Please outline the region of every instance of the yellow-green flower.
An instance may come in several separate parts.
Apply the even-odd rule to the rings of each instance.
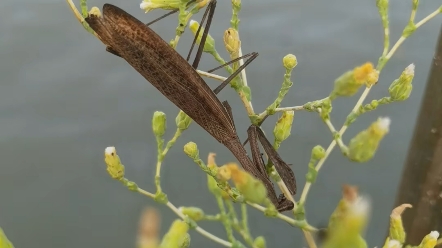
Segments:
[[[166,130],[166,114],[163,112],[159,111],[155,111],[152,119],[152,123],[153,133],[156,135],[154,136],[162,137],[164,134]]]
[[[439,232],[437,231],[431,231],[430,234],[426,235],[423,239],[421,243],[418,247],[419,248],[433,248],[436,246],[438,237],[439,237]]]
[[[358,162],[365,162],[371,159],[374,155],[382,138],[389,132],[390,120],[387,116],[386,118],[380,118],[375,122],[367,129],[361,132],[354,137],[350,142],[348,149],[348,158],[353,161]]]
[[[191,219],[195,221],[199,221],[203,219],[205,215],[203,210],[199,208],[193,207],[180,207],[179,209],[183,214],[188,216]]]
[[[199,151],[196,143],[192,142],[188,142],[184,147],[184,151],[186,155],[193,159],[193,160],[198,159],[199,155]]]
[[[115,147],[107,147],[105,150],[104,156],[105,158],[105,162],[107,166],[107,170],[110,176],[114,179],[115,179],[119,180],[123,178],[125,173],[125,168],[123,164],[122,165],[119,156],[117,155]]]
[[[215,40],[210,36],[212,35],[208,34],[203,48],[203,52],[209,53],[213,53],[216,51],[215,46]],[[191,20],[190,23],[189,28],[192,32],[195,36],[197,32],[200,25],[199,24],[197,21]],[[196,42],[198,45],[201,43],[201,39],[204,32],[204,28],[202,26],[199,33]]]
[[[183,1],[181,0],[143,0],[140,5],[140,8],[144,10],[145,12],[146,13],[154,9],[158,9],[158,8],[166,10],[178,9],[183,3]]]
[[[408,99],[412,91],[413,86],[412,85],[412,81],[414,77],[414,74],[415,68],[414,64],[411,64],[404,70],[399,78],[393,81],[389,88],[389,93],[392,100],[397,101],[402,101]]]
[[[234,57],[238,57],[240,46],[241,48],[241,42],[239,38],[239,34],[238,31],[232,28],[228,28],[224,33],[223,39],[226,50],[228,51],[231,56],[231,58]]]
[[[372,63],[366,63],[359,67],[354,68],[352,71],[348,71],[343,74],[337,79],[335,81],[334,88],[330,96],[334,98],[338,96],[353,96],[359,89],[364,83],[368,87],[370,87],[377,82],[379,76],[379,72],[374,68]]]
[[[405,243],[406,235],[405,229],[404,229],[401,216],[403,212],[404,212],[406,208],[410,208],[413,206],[409,204],[403,204],[398,207],[395,208],[392,212],[390,216],[390,222],[389,235],[390,239],[399,241],[401,244]]]
[[[274,128],[273,132],[275,139],[276,143],[280,143],[286,139],[290,136],[294,117],[294,111],[284,111],[282,115],[278,120]]]
[[[169,230],[165,235],[161,243],[160,248],[177,248],[182,247],[183,243],[186,243],[188,238],[187,236],[189,228],[188,224],[181,220],[175,220]]]
[[[239,192],[243,195],[246,200],[255,203],[260,204],[264,202],[267,198],[267,191],[263,183],[259,180],[247,172],[240,169],[236,163],[230,163],[223,166],[222,168],[228,171],[231,176],[231,178]],[[220,170],[221,172],[221,167]]]
[[[190,125],[192,120],[187,114],[185,114],[181,109],[175,120],[176,121],[176,125],[179,130],[183,131],[187,129]]]
[[[345,247],[360,248],[366,248],[368,243],[362,238],[362,234],[367,224],[370,210],[370,203],[369,198],[358,196],[355,187],[344,187],[343,198],[338,205],[329,222],[327,238],[324,243],[324,248],[341,248]]]
[[[101,12],[99,8],[95,6],[93,7],[92,7],[88,13],[90,14],[88,15],[92,15],[96,16],[101,17]]]
[[[291,54],[287,54],[283,59],[283,65],[286,69],[290,70],[297,66],[297,59],[295,55]]]

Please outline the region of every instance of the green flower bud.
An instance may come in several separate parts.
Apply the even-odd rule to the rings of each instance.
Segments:
[[[439,232],[437,231],[431,231],[430,234],[426,235],[423,239],[421,243],[418,247],[419,248],[433,248],[436,246],[438,237],[439,237]]]
[[[239,192],[244,196],[244,199],[253,203],[261,204],[267,200],[267,191],[263,183],[259,180],[250,174],[238,168],[238,166],[234,163],[230,163],[223,166],[225,168],[231,173],[231,178]]]
[[[207,174],[208,186],[210,192],[216,196],[222,196],[224,199],[229,198],[228,194],[219,187],[217,181],[211,175]],[[209,153],[208,158],[207,166],[209,169],[218,171],[218,168],[216,164],[215,159],[216,154],[214,153]]]
[[[179,209],[183,214],[188,216],[191,219],[195,221],[199,221],[203,219],[205,215],[203,210],[199,208],[193,207],[180,207]]]
[[[123,178],[124,177],[125,169],[124,165],[122,164],[121,163],[119,156],[117,155],[115,147],[108,147],[105,149],[104,158],[105,162],[107,166],[107,170],[110,176],[114,179],[119,180]]]
[[[373,68],[373,64],[367,63],[359,67],[356,67],[354,70],[346,72],[337,79],[335,81],[334,88],[331,94],[331,97],[334,98],[338,96],[352,96],[358,91],[361,86],[365,84],[369,87],[377,82],[379,76],[379,72]]]
[[[95,6],[91,8],[89,12],[89,15],[93,15],[96,16],[101,17],[101,12],[99,8]]]
[[[295,55],[291,54],[287,54],[283,59],[283,66],[288,70],[292,70],[295,66],[296,68],[297,63],[297,59]]]
[[[266,248],[266,241],[264,237],[263,236],[260,236],[256,237],[256,238],[253,243],[254,247],[261,248]]]
[[[207,174],[208,185],[209,191],[216,196],[222,196],[224,191],[218,187],[218,183],[216,181],[212,176],[208,175]]]
[[[186,238],[189,228],[189,227],[187,223],[181,220],[175,220],[172,224],[168,232],[164,236],[160,245],[160,248],[165,248],[180,247],[184,242],[187,237]]]
[[[192,120],[189,116],[182,111],[180,111],[176,118],[176,124],[178,129],[182,131],[186,130],[190,125]]]
[[[350,142],[348,148],[348,152],[347,157],[351,160],[355,162],[365,162],[371,159],[374,155],[382,138],[388,133],[391,120],[387,117],[385,118],[380,118],[375,122],[367,129],[361,132],[354,137]]]
[[[328,229],[332,230],[335,226],[343,217],[347,215],[348,210],[352,204],[354,204],[356,200],[359,196],[357,187],[348,185],[344,185],[342,189],[342,197],[333,213],[332,214],[329,220],[328,227]]]
[[[389,90],[390,98],[395,101],[402,101],[408,99],[411,93],[412,89],[412,84],[411,84],[414,77],[414,72],[415,68],[414,64],[411,64],[404,70],[399,78],[393,81],[394,82],[390,85]]]
[[[274,128],[273,132],[276,142],[280,143],[289,137],[291,133],[291,130],[294,117],[294,111],[284,111],[282,115],[277,122]]]
[[[237,8],[240,7],[241,7],[241,0],[232,0],[232,5]]]
[[[389,1],[387,0],[376,0],[376,4],[379,9],[387,9],[389,4]]]
[[[194,160],[198,159],[199,155],[199,151],[197,147],[196,143],[192,142],[189,142],[184,146],[184,150],[185,154]]]
[[[240,46],[241,48],[241,42],[239,38],[239,34],[238,31],[232,28],[228,28],[224,33],[223,40],[224,40],[224,44],[226,49],[232,57],[238,57]]]
[[[195,6],[187,10],[192,14],[194,14],[198,13],[198,11],[206,6],[210,1],[208,0],[196,0]],[[181,0],[183,3],[187,4],[192,0]]]
[[[2,228],[0,228],[0,247],[3,248],[14,248],[13,244],[11,243],[5,234]]]
[[[384,248],[402,248],[402,244],[399,241],[392,239],[387,238],[385,243],[383,247]]]
[[[323,159],[326,153],[325,149],[323,147],[319,145],[315,146],[312,150],[312,158],[318,160],[322,159],[322,157]]]
[[[402,244],[406,243],[405,242],[406,237],[406,233],[403,226],[401,215],[404,211],[406,208],[410,208],[413,207],[409,204],[403,204],[400,206],[395,208],[392,212],[390,216],[390,220],[389,235],[390,239],[399,241]]]
[[[210,36],[212,35],[208,34],[203,48],[203,52],[209,53],[213,53],[216,51],[215,46],[215,40]],[[190,23],[189,28],[194,35],[195,36],[197,32],[200,25],[199,24],[197,21],[191,20]],[[201,28],[198,37],[196,41],[198,45],[200,44],[202,36],[204,32],[204,28],[202,26]]]
[[[223,182],[227,181],[231,179],[231,172],[230,168],[229,168],[225,165],[220,167],[219,166],[218,173],[216,175],[217,179],[222,182]]]
[[[412,7],[413,10],[416,10],[419,4],[419,0],[413,0],[412,3],[413,4]]]
[[[368,247],[366,242],[361,236],[367,224],[370,210],[370,203],[368,199],[363,197],[359,197],[349,204],[347,209],[342,214],[335,222],[332,228],[328,227],[329,233],[323,247],[326,248],[338,248],[345,247],[364,248]]]
[[[141,4],[140,3],[140,8],[144,10],[145,12],[146,13],[154,9],[158,9],[158,8],[166,10],[178,9],[183,3],[182,2],[184,1],[180,0],[143,0]]]
[[[155,111],[152,119],[152,123],[153,133],[156,135],[154,136],[162,137],[164,134],[166,130],[166,114],[162,112],[158,111]]]
[[[191,238],[189,234],[187,232],[186,234],[182,240],[180,246],[180,248],[186,248],[190,247]]]

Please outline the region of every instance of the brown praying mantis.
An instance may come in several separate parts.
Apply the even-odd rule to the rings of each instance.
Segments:
[[[293,209],[294,203],[285,198],[283,194],[277,197],[272,183],[269,178],[259,150],[258,139],[292,195],[296,194],[296,183],[294,174],[290,167],[283,161],[267,139],[259,127],[253,125],[249,127],[248,134],[251,147],[253,162],[249,157],[237,134],[235,127],[231,109],[227,101],[221,102],[216,95],[251,62],[257,57],[258,53],[251,53],[223,65],[225,66],[242,58],[250,57],[241,66],[213,91],[209,87],[196,71],[199,63],[214,13],[216,5],[216,0],[211,0],[204,14],[202,22],[208,18],[196,55],[192,65],[188,63],[192,50],[201,29],[202,24],[198,30],[186,60],[179,54],[157,34],[145,24],[123,10],[111,4],[104,4],[102,16],[91,14],[84,19],[96,33],[98,37],[106,46],[107,51],[124,59],[137,71],[166,97],[217,140],[230,150],[245,170],[263,182],[267,190],[268,197],[280,212]],[[177,10],[163,16],[165,17]]]

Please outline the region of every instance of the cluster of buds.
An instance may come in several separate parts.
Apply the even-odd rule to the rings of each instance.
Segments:
[[[409,204],[402,204],[393,210],[390,216],[390,220],[389,235],[386,240],[384,244],[383,248],[403,248],[406,238],[406,234],[405,230],[403,226],[401,214],[405,211],[406,208],[410,208],[413,206]],[[439,237],[439,232],[433,231],[426,235],[418,246],[412,246],[418,248],[433,248],[436,246],[438,237]],[[411,247],[410,245],[405,247]]]

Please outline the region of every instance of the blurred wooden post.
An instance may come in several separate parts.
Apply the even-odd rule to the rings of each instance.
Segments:
[[[433,230],[442,231],[442,27],[440,32],[432,65],[429,75],[413,137],[410,145],[406,162],[396,200],[395,206],[405,203],[413,204],[413,208],[405,211],[403,215],[404,226],[407,233],[407,244],[418,245],[424,236],[428,234]]]

